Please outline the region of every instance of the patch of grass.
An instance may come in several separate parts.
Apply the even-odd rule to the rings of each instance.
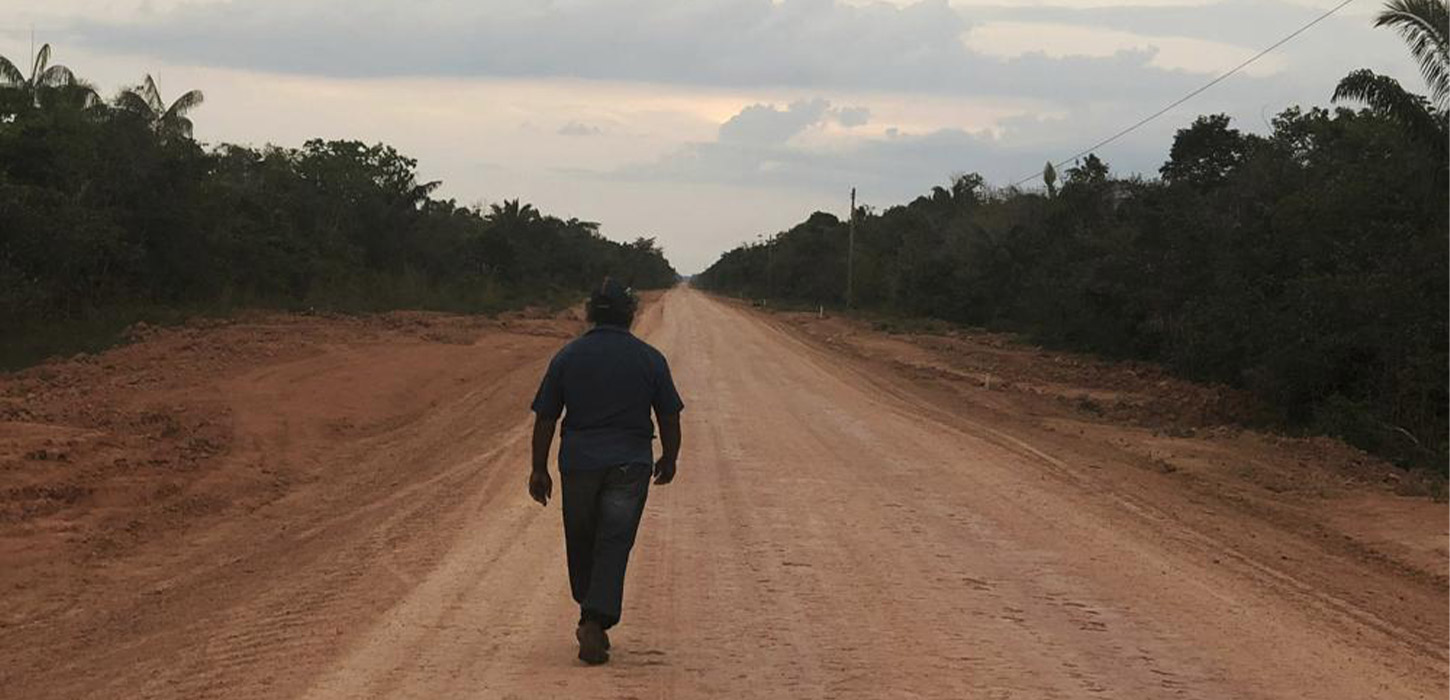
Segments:
[[[197,317],[219,317],[231,314],[233,310],[215,306],[193,307],[131,306],[92,312],[76,318],[21,322],[9,327],[0,339],[0,370],[11,371],[33,365],[52,357],[97,353],[126,342],[125,331],[138,322],[154,325],[175,325]]]
[[[1447,502],[1450,498],[1450,484],[1444,476],[1425,469],[1416,469],[1403,472],[1400,480],[1396,482],[1394,491],[1397,495],[1412,497],[1429,498],[1437,502]]]
[[[1075,405],[1079,411],[1091,414],[1095,416],[1102,416],[1106,412],[1100,403],[1088,396],[1084,395],[1078,397]]]
[[[775,298],[752,299],[751,305],[768,311],[780,313],[816,313],[822,309],[822,305],[799,301]],[[828,305],[823,308],[828,313],[833,313],[837,310]]]
[[[1435,446],[1427,445],[1413,432],[1404,427],[1390,424],[1380,419],[1367,404],[1356,402],[1336,394],[1316,406],[1310,430],[1339,438],[1370,453],[1378,455],[1403,468],[1414,468],[1434,472],[1443,481],[1450,473],[1450,465],[1441,457],[1447,452],[1444,445]]]

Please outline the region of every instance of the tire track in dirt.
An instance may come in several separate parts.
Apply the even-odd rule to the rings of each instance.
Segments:
[[[1318,586],[1284,569],[1282,559],[1270,563],[1235,548],[1225,539],[1203,530],[1173,526],[1179,521],[1169,508],[1141,494],[1115,488],[1095,479],[1091,471],[1080,469],[1010,434],[958,413],[952,413],[919,399],[900,384],[839,357],[772,325],[781,341],[799,347],[823,376],[839,372],[879,391],[873,395],[880,409],[908,418],[913,415],[929,417],[939,429],[969,440],[983,440],[1047,468],[1049,476],[1081,493],[1092,494],[1141,519],[1157,536],[1173,540],[1172,546],[1192,548],[1219,565],[1238,567],[1243,575],[1261,579],[1261,585],[1275,587],[1282,596],[1295,598],[1302,607],[1322,611],[1326,619],[1333,620],[1349,617],[1376,633],[1381,645],[1402,647],[1406,655],[1434,660],[1442,666],[1450,660],[1443,629],[1433,630],[1402,625],[1348,598]]]
[[[1080,698],[1431,698],[1445,695],[1444,627],[1338,594],[1362,576],[1414,600],[1438,600],[1423,611],[1427,620],[1445,607],[1419,580],[1393,580],[1371,565],[1337,560],[1334,570],[1312,571],[1244,549],[1239,531],[1313,548],[1226,509],[1210,529],[1180,515],[1185,497],[1128,471],[1110,481],[1080,467],[1084,457],[1011,421],[953,414],[892,377],[822,350],[741,309],[681,288],[647,309],[636,330],[667,352],[686,402],[684,455],[676,484],[653,490],[629,575],[625,613],[609,666],[585,669],[574,658],[574,610],[568,596],[557,501],[542,509],[526,498],[527,400],[548,353],[562,338],[528,346],[487,384],[465,383],[405,421],[390,424],[324,459],[347,478],[273,505],[189,546],[236,544],[238,532],[286,516],[286,530],[269,530],[270,544],[216,558],[202,577],[177,576],[158,609],[124,608],[59,671],[28,665],[24,697],[431,698]]]

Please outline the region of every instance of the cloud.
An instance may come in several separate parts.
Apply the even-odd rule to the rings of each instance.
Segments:
[[[270,73],[351,79],[480,78],[533,81],[543,79],[651,86],[663,94],[677,89],[782,95],[887,93],[895,95],[978,100],[1025,99],[1076,110],[1107,102],[1136,105],[1143,115],[1203,84],[1207,78],[1322,12],[1300,0],[1199,0],[1188,3],[1135,0],[1114,8],[1098,0],[1051,0],[1032,4],[967,0],[919,0],[615,0],[424,0],[419,3],[358,3],[353,0],[249,0],[245,2],[174,2],[126,19],[73,13],[65,39],[96,51],[141,56],[170,65],[204,65]],[[1274,108],[1286,102],[1325,101],[1338,78],[1360,66],[1416,81],[1413,67],[1394,33],[1373,30],[1362,16],[1336,16],[1213,91],[1235,104]],[[850,129],[868,115],[842,113],[834,123]]]
[[[954,95],[1013,95],[1085,100],[1107,93],[1120,97],[1167,95],[1192,86],[1193,77],[1151,66],[1152,51],[1125,51],[1098,57],[1021,56],[1003,59],[976,52],[963,44],[960,37],[977,24],[976,8],[954,9],[944,0],[925,0],[901,7],[880,2],[859,6],[836,0],[555,0],[500,0],[483,4],[468,0],[432,0],[419,4],[360,4],[352,0],[252,0],[245,2],[186,4],[155,11],[140,21],[75,19],[69,30],[74,37],[98,49],[147,55],[174,62],[335,77],[560,77],[736,88],[800,88],[814,90],[867,90]]]
[[[837,110],[836,115],[837,121],[843,126],[848,127],[853,127],[862,126],[868,123],[870,118],[870,109],[863,107],[844,107]]]
[[[772,104],[756,104],[748,106],[721,125],[719,132],[719,141],[727,143],[781,144],[809,128],[834,122],[846,127],[862,126],[869,120],[869,109],[858,107],[831,108],[831,102],[818,97],[813,99],[792,102],[783,110]]]
[[[1328,7],[1305,7],[1303,3],[1285,2],[1281,0],[1221,0],[1207,2],[1155,4],[1131,1],[1114,3],[1085,3],[1076,5],[1004,3],[971,8],[972,16],[981,22],[1009,20],[1105,28],[1145,35],[1193,38],[1255,48],[1266,46],[1320,15]],[[1336,25],[1340,28],[1363,28],[1367,24],[1362,17],[1338,14],[1316,30],[1322,31]]]
[[[691,143],[656,161],[631,165],[608,174],[609,179],[625,178],[642,181],[681,182],[800,192],[843,192],[857,186],[869,200],[884,204],[903,202],[957,172],[972,170],[1008,172],[1019,158],[991,137],[955,129],[942,129],[923,134],[903,134],[865,139],[846,150],[818,151],[782,144],[739,144],[720,141]]]
[[[570,121],[558,129],[556,133],[560,135],[569,136],[592,136],[604,133],[598,126],[587,125],[576,121]]]
[[[759,104],[748,106],[721,125],[719,133],[720,141],[730,143],[782,143],[803,130],[822,121],[825,117],[830,102],[820,98],[811,100],[793,102],[785,109],[779,109],[773,105]]]
[[[1227,46],[1255,52],[1270,45],[1339,4],[1336,0],[1201,0],[1183,3],[1128,0],[1121,2],[1063,2],[1059,0],[1033,4],[984,1],[983,5],[964,9],[978,24],[993,22],[1019,22],[1105,29],[1151,38],[1164,48],[1164,55],[1180,54],[1179,62],[1193,61],[1191,39],[1219,45],[1211,51],[1222,54]],[[1343,76],[1347,67],[1371,67],[1382,72],[1402,73],[1411,67],[1403,47],[1393,33],[1372,28],[1372,16],[1377,10],[1379,2],[1352,3],[1269,55],[1268,59],[1295,70],[1301,80],[1307,76]]]
[[[959,172],[981,172],[992,184],[1003,185],[1040,170],[1044,161],[1059,158],[1084,145],[1079,141],[1104,132],[1132,116],[1132,111],[1102,110],[1095,113],[1052,116],[1027,114],[1001,119],[995,129],[934,128],[914,133],[891,125],[828,148],[791,139],[811,126],[853,118],[857,109],[865,114],[868,108],[832,109],[826,99],[817,98],[795,102],[783,109],[768,105],[751,105],[725,122],[716,141],[689,142],[660,158],[628,165],[594,176],[648,182],[693,183],[779,191],[834,192],[857,186],[877,204],[904,202]],[[1151,126],[1135,141],[1118,145],[1105,156],[1117,172],[1155,172],[1179,123],[1167,122]],[[760,127],[745,139],[736,130],[741,123]]]
[[[1254,55],[1256,51],[1248,47],[1181,36],[1150,36],[1094,26],[1037,22],[995,21],[978,25],[964,37],[969,47],[988,55],[1007,58],[1035,51],[1054,57],[1085,56],[1107,57],[1124,50],[1150,51],[1154,55],[1148,65],[1167,70],[1179,70],[1209,74],[1218,74]],[[1285,57],[1272,55],[1261,59],[1246,69],[1248,75],[1271,75],[1285,69]]]

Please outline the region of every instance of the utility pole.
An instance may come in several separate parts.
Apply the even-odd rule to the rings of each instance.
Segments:
[[[854,245],[856,202],[856,188],[852,187],[850,194],[850,210],[849,219],[847,287],[846,292],[846,303],[849,308],[854,307]]]
[[[766,279],[766,290],[765,295],[768,299],[773,293],[773,246],[775,237],[766,238],[764,234],[757,234],[757,240],[760,241],[759,245],[766,248],[767,252]]]
[[[773,235],[766,240],[767,250],[767,296],[773,295],[773,253],[776,237],[777,236]]]

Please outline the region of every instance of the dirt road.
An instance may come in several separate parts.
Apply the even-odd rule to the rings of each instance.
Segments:
[[[226,381],[227,394],[251,397],[236,418],[243,455],[265,455],[310,474],[284,495],[133,555],[125,571],[79,568],[66,574],[100,581],[0,630],[0,694],[7,698],[1020,698],[1444,698],[1446,691],[1447,602],[1443,579],[1355,549],[1329,526],[1292,527],[1180,489],[1161,475],[1124,465],[1114,449],[953,407],[869,363],[843,356],[744,309],[681,288],[649,307],[636,330],[668,354],[685,400],[685,453],[676,484],[653,490],[634,558],[612,664],[588,669],[575,662],[557,502],[543,509],[525,497],[527,400],[557,335],[493,334],[474,344],[365,352],[339,348]],[[324,403],[361,424],[368,404],[408,403],[408,412],[326,442],[338,419],[288,415],[288,406]],[[0,596],[37,605],[48,582],[29,580]]]

